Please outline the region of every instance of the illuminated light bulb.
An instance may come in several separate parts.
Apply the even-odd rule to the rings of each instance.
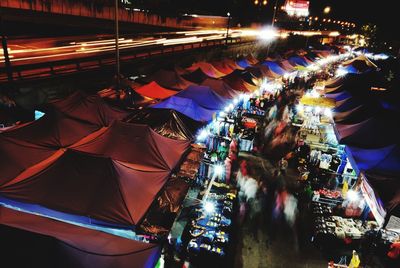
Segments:
[[[267,6],[267,1],[265,0],[263,2],[264,7],[266,4]]]
[[[214,172],[216,176],[222,176],[224,172],[224,166],[222,165],[215,165],[214,168]]]
[[[325,116],[331,118],[332,118],[332,113],[331,109],[327,108],[325,108],[324,113]]]
[[[209,135],[209,133],[207,129],[203,129],[203,131],[202,129],[200,133],[197,137],[197,140],[200,141],[204,141]]]
[[[215,207],[214,203],[208,201],[204,203],[203,207],[206,213],[210,214],[214,212],[215,211]]]
[[[359,195],[358,192],[355,191],[350,189],[350,191],[349,189],[346,195],[346,199],[350,200],[351,201],[357,201],[359,199]]]
[[[304,107],[302,104],[298,104],[296,107],[296,110],[299,112],[303,111]]]
[[[255,0],[254,3],[256,5],[258,5],[259,1],[258,3],[258,0]]]

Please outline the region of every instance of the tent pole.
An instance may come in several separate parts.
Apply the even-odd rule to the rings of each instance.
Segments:
[[[119,45],[119,4],[119,0],[115,0],[115,47],[116,67],[116,85],[118,91],[120,88],[120,64]]]
[[[0,28],[2,43],[3,52],[6,70],[8,81],[10,85],[13,81],[13,79],[12,68],[11,63],[8,51],[7,38],[4,32],[3,20],[1,14],[0,15]]]

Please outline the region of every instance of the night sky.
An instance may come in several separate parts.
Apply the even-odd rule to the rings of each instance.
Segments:
[[[386,29],[394,34],[399,35],[400,31],[399,27],[400,19],[398,6],[399,2],[394,0],[380,0],[376,1],[368,0],[310,0],[311,11],[311,15],[321,14],[324,7],[327,6],[331,6],[331,11],[330,16],[335,19],[352,21],[359,24],[370,22],[377,24],[382,30]]]
[[[311,16],[321,16],[324,7],[331,6],[331,12],[328,16],[333,19],[342,20],[353,22],[358,25],[362,25],[369,22],[377,24],[380,34],[391,39],[400,39],[400,14],[398,8],[398,1],[394,0],[380,0],[376,1],[368,0],[310,0],[310,4]],[[244,17],[255,20],[261,15],[253,15],[257,13],[263,15],[265,22],[270,19],[275,0],[269,0],[266,7],[259,6],[255,13],[254,0],[162,0],[147,0],[146,3],[154,1],[160,8],[160,2],[164,2],[165,6],[162,9],[173,9],[176,11],[181,11],[186,10],[195,13],[203,13],[207,12],[210,14],[221,15],[225,15],[228,10],[235,17]],[[286,0],[277,0],[280,6],[284,4]]]

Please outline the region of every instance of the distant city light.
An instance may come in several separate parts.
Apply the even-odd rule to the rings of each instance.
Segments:
[[[331,8],[332,7],[329,6],[325,7],[323,11],[325,14],[329,14],[331,10]]]

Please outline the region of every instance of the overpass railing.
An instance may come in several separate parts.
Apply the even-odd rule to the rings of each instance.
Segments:
[[[78,1],[48,0],[0,0],[0,8],[6,8],[28,10],[36,12],[42,12],[67,15],[96,18],[99,19],[113,20],[115,15],[115,8],[111,6],[100,6],[96,4],[96,0],[88,1],[88,3],[84,4]],[[210,26],[219,27],[216,23],[216,19],[210,19],[210,21],[204,19],[199,21],[198,19],[167,17],[143,11],[131,9],[119,8],[119,20],[122,22],[141,24],[155,26],[173,28],[192,28],[202,26]],[[219,24],[225,25],[227,23],[218,20]],[[224,17],[220,17],[219,20],[224,19]]]
[[[16,82],[23,82],[44,79],[52,77],[69,75],[75,73],[97,70],[104,67],[115,65],[115,57],[113,53],[99,55],[76,59],[71,59],[38,63],[23,65],[13,66],[12,69],[13,80]],[[215,47],[220,47],[225,46],[225,40],[211,40],[195,43],[156,47],[120,51],[120,57],[121,63],[128,63],[133,61],[176,53],[184,52],[197,49],[205,49]],[[227,43],[229,45],[241,44],[255,42],[251,39],[229,39]],[[0,83],[7,83],[7,78],[5,66],[1,64],[0,69]]]

